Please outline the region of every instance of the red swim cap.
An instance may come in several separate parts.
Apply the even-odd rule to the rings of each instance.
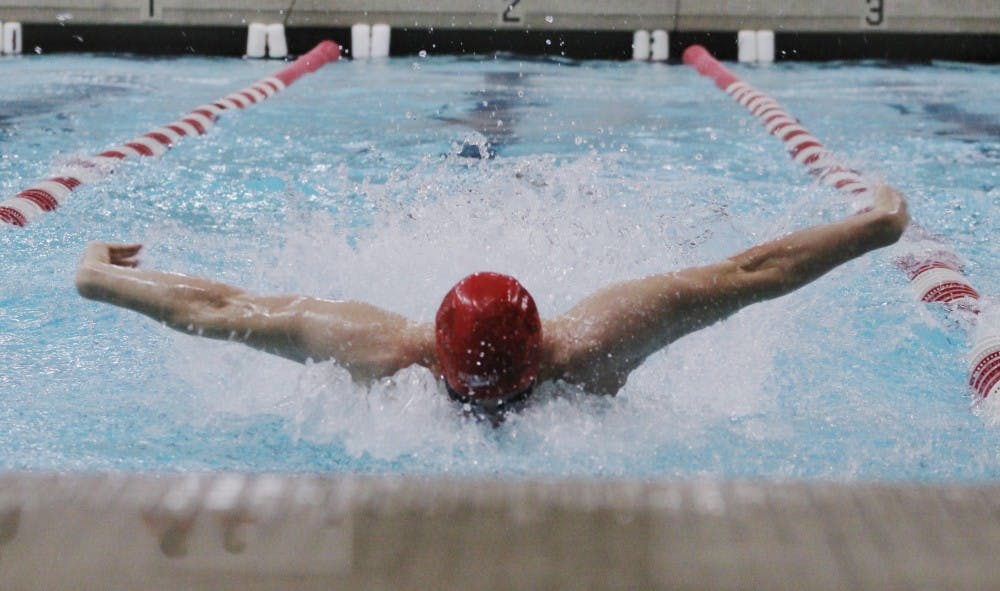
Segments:
[[[444,298],[436,317],[436,351],[442,373],[450,388],[459,394],[477,400],[504,398],[523,391],[530,387],[538,375],[542,331],[541,322],[534,300],[524,287],[513,277],[485,271],[468,276],[455,285]]]

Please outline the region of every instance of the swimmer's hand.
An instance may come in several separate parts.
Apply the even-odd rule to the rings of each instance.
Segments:
[[[886,235],[887,245],[896,242],[906,228],[909,222],[907,203],[904,197],[901,193],[890,186],[884,184],[877,187],[875,191],[873,207],[874,212],[881,215],[881,222]]]
[[[108,264],[121,267],[128,267],[133,268],[138,266],[138,261],[135,257],[142,247],[140,244],[116,244],[100,242],[92,242],[88,246],[85,252],[81,266],[97,264]]]
[[[100,242],[93,242],[88,245],[76,273],[75,284],[79,293],[86,298],[93,299],[107,300],[115,285],[119,283],[123,274],[133,273],[124,269],[137,267],[138,261],[135,257],[141,248],[140,244],[115,244]]]
[[[881,185],[876,188],[874,199],[874,207],[887,213],[894,214],[901,214],[906,216],[907,204],[902,194],[889,185]]]

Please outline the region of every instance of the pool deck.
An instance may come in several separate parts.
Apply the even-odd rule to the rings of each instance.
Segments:
[[[333,477],[220,474],[133,475],[7,474],[0,476],[0,588],[11,591],[70,589],[79,591],[121,589],[193,590],[430,589],[672,589],[907,590],[923,589],[982,590],[1000,588],[996,554],[1000,541],[1000,486],[948,486],[801,482],[781,483],[697,481],[497,480],[364,476]]]

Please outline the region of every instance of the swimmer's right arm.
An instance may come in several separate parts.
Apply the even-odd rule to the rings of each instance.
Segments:
[[[414,363],[433,367],[433,333],[427,326],[413,323],[397,314],[360,302],[334,301],[298,296],[257,296],[223,283],[176,273],[137,268],[140,245],[96,242],[88,245],[76,276],[76,287],[83,297],[136,311],[180,331],[210,338],[241,342],[254,348],[300,362],[334,359],[350,371],[355,380],[364,380],[388,376]]]

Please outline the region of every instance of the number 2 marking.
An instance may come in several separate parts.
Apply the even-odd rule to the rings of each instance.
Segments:
[[[512,16],[511,13],[515,7],[519,4],[521,0],[514,0],[509,3],[502,15],[502,20],[505,22],[521,22],[521,17]]]

